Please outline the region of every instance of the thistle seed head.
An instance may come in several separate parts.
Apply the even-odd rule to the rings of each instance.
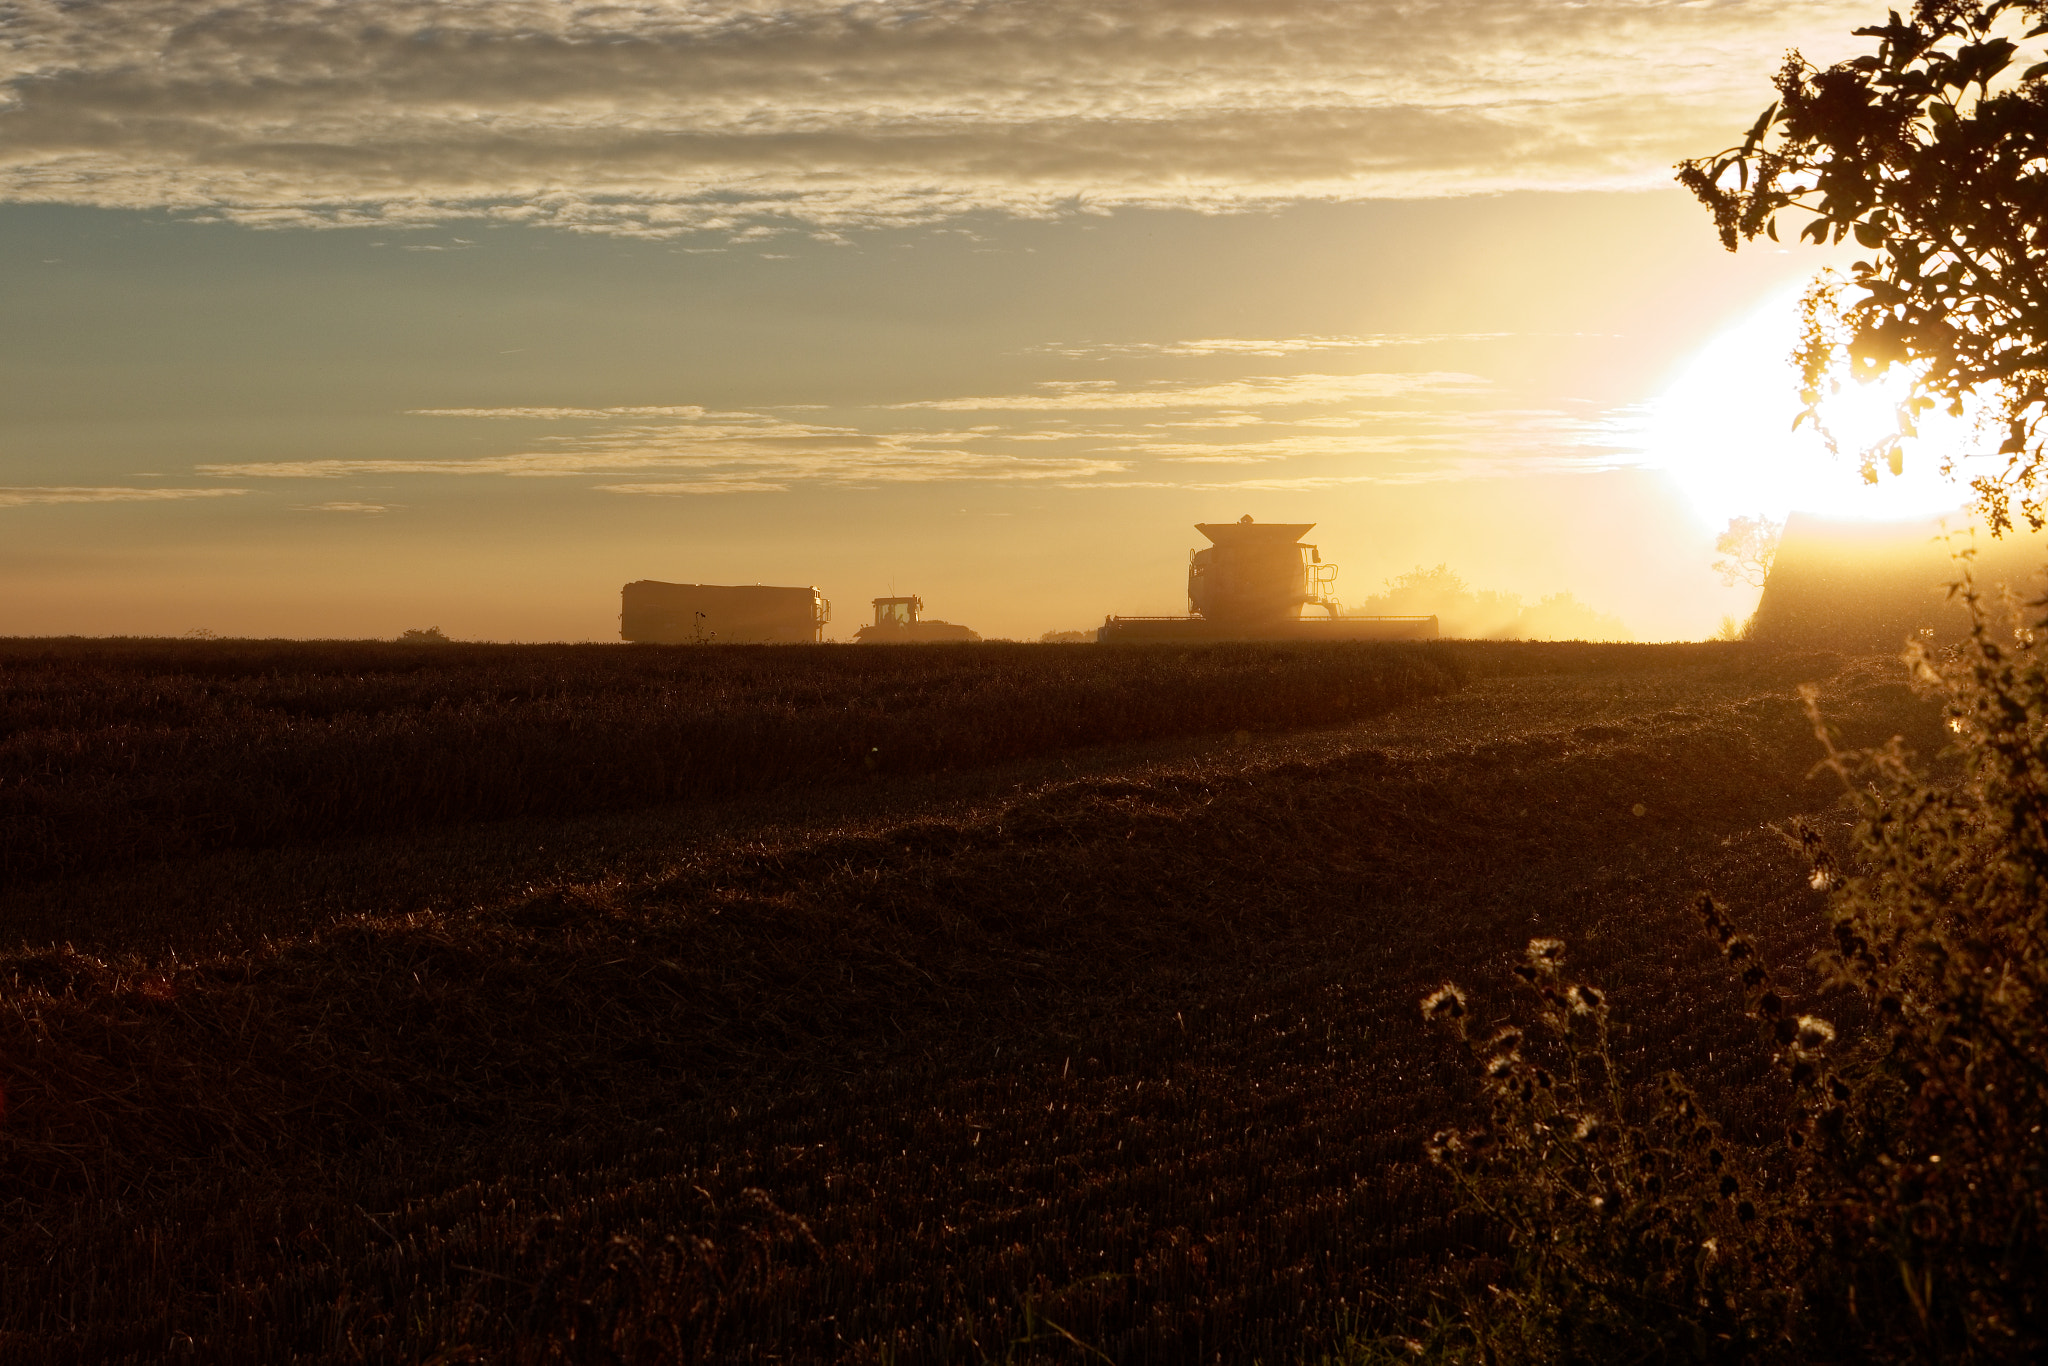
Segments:
[[[1465,994],[1454,984],[1447,983],[1422,1000],[1421,1009],[1426,1019],[1437,1021],[1461,1019],[1467,1014]]]
[[[1801,1048],[1812,1051],[1824,1048],[1833,1042],[1836,1036],[1835,1028],[1826,1020],[1812,1016],[1801,1016],[1797,1023],[1798,1030],[1797,1041]]]

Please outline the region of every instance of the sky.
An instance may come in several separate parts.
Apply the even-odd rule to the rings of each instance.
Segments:
[[[1698,638],[1756,601],[1714,575],[1714,535],[1736,514],[1925,512],[1956,500],[1946,486],[1861,492],[1852,466],[1796,443],[1788,323],[1801,281],[1836,258],[1810,247],[1721,252],[1706,214],[1670,183],[1673,162],[1739,141],[1789,48],[1834,61],[1879,8],[1830,0],[926,0],[646,0],[598,5],[555,0],[0,0],[0,633],[384,637],[427,625],[469,639],[613,640],[625,581],[815,584],[835,603],[830,637],[850,636],[875,595],[917,592],[931,615],[1016,639],[1185,608],[1185,564],[1198,520],[1311,521],[1340,598],[1365,599],[1402,571],[1444,562],[1477,587],[1537,598],[1567,590],[1645,639]]]

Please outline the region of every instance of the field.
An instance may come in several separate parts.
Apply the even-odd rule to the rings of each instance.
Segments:
[[[1614,998],[1630,1068],[1686,1067],[1738,1136],[1779,1102],[1686,899],[1714,890],[1793,981],[1818,938],[1817,898],[1769,824],[1804,811],[1837,835],[1844,819],[1795,689],[1811,681],[1845,740],[1939,746],[1937,718],[1894,661],[1721,645],[1434,644],[1430,646],[667,650],[13,641],[0,646],[0,804],[8,840],[0,909],[0,1211],[0,1358],[25,1361],[1312,1360],[1355,1335],[1399,1328],[1445,1277],[1485,1275],[1489,1233],[1458,1214],[1420,1145],[1471,1102],[1467,1081],[1417,1019],[1416,999],[1448,975],[1506,1004],[1505,965],[1531,935],[1555,935]]]

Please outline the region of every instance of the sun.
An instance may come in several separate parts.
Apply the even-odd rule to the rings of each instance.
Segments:
[[[1792,430],[1800,408],[1798,376],[1789,359],[1798,341],[1800,290],[1781,294],[1696,352],[1668,387],[1648,404],[1643,434],[1652,464],[1664,471],[1707,525],[1718,530],[1732,517],[1763,514],[1780,521],[1792,511],[1855,519],[1920,519],[1958,512],[1972,497],[1965,484],[1940,474],[1943,454],[1968,448],[1968,424],[1951,419],[1923,419],[1920,436],[1905,446],[1903,475],[1882,472],[1875,486],[1863,481],[1854,451],[1893,430],[1897,384],[1847,384],[1825,403],[1826,416],[1843,453],[1833,456],[1809,423]]]

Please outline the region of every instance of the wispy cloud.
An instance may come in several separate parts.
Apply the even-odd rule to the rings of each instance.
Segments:
[[[672,496],[714,495],[755,492],[787,492],[790,485],[784,483],[771,483],[740,477],[722,481],[714,479],[649,483],[604,484],[595,486],[601,491],[620,494]]]
[[[1098,360],[1131,357],[1207,357],[1216,356],[1281,357],[1318,352],[1367,350],[1503,339],[1516,334],[1502,332],[1479,333],[1415,333],[1296,337],[1283,339],[1217,338],[1161,342],[1110,343],[1053,343],[1031,349],[1035,353],[1080,360]]]
[[[691,405],[416,409],[414,416],[491,422],[523,417],[561,425],[511,449],[482,455],[434,457],[329,457],[209,463],[195,467],[200,475],[233,480],[329,480],[415,476],[604,479],[589,487],[609,494],[674,497],[784,493],[801,486],[872,486],[945,481],[1035,483],[1064,487],[1304,488],[1587,471],[1642,463],[1626,428],[1611,414],[1505,406],[1488,383],[1467,373],[1312,374],[1126,385],[1104,380],[1046,382],[1024,393],[929,400],[835,411],[831,422]],[[1298,471],[1228,484],[1190,483],[1188,466],[1286,464]],[[304,510],[374,513],[387,504],[339,500],[301,505]],[[959,413],[981,414],[986,420],[961,425]]]
[[[535,478],[680,472],[690,477],[671,481],[598,484],[606,492],[641,494],[691,494],[784,491],[794,483],[871,484],[951,480],[1011,482],[1086,478],[1127,468],[1130,461],[1098,453],[1075,455],[1022,454],[1004,448],[1001,430],[864,430],[856,426],[790,422],[773,416],[678,407],[671,409],[581,409],[594,418],[655,411],[704,414],[701,420],[594,422],[587,431],[542,438],[535,449],[472,457],[422,458],[324,458],[202,464],[196,472],[214,477],[307,480],[416,475]],[[467,415],[495,419],[504,410],[473,410]],[[422,410],[445,416],[462,410]]]
[[[1395,462],[1366,473],[1328,473],[1283,477],[1257,477],[1224,482],[1192,483],[1184,486],[1200,490],[1231,490],[1306,491],[1354,485],[1404,486],[1503,479],[1520,479],[1543,475],[1584,475],[1639,468],[1642,462],[1623,453],[1591,451],[1514,452],[1502,455],[1420,459]]]
[[[1256,377],[1221,383],[1191,382],[1128,386],[1105,380],[1045,382],[1032,393],[916,401],[892,405],[893,409],[959,412],[1093,412],[1128,410],[1218,408],[1229,409],[1358,403],[1363,401],[1476,392],[1485,388],[1488,382],[1474,375],[1450,372],[1341,374],[1313,374],[1278,377]]]
[[[1765,98],[1767,76],[1789,45],[1831,57],[1870,11],[1868,0],[1437,0],[1125,0],[993,4],[977,0],[656,0],[590,5],[548,0],[17,0],[0,8],[0,197],[184,210],[259,226],[435,223],[461,216],[550,224],[577,231],[662,235],[783,223],[818,233],[982,211],[1042,215],[1138,204],[1216,210],[1294,201],[1645,185],[1665,181],[1674,158],[1722,146]]]
[[[707,410],[698,405],[592,408],[554,407],[441,408],[407,410],[408,416],[481,419],[561,421],[574,419],[597,420],[620,418],[664,418],[697,419],[707,416]],[[749,419],[755,415],[742,413],[721,415]]]
[[[0,486],[0,507],[40,504],[65,504],[139,502],[162,502],[237,496],[250,492],[244,488],[216,487],[181,488],[171,487],[118,487]]]
[[[337,513],[348,514],[380,514],[390,510],[393,505],[354,501],[330,501],[314,504],[294,505],[293,511]]]
[[[1267,424],[1275,433],[1248,440],[1195,441],[1159,439],[1145,432],[1103,449],[1173,464],[1243,465],[1290,461],[1376,463],[1374,473],[1329,477],[1336,482],[1413,483],[1455,479],[1588,471],[1641,465],[1644,458],[1625,440],[1617,439],[1609,419],[1549,410],[1497,410],[1350,415],[1340,419],[1297,418],[1290,422]],[[1283,480],[1272,487],[1295,487],[1299,480]]]

